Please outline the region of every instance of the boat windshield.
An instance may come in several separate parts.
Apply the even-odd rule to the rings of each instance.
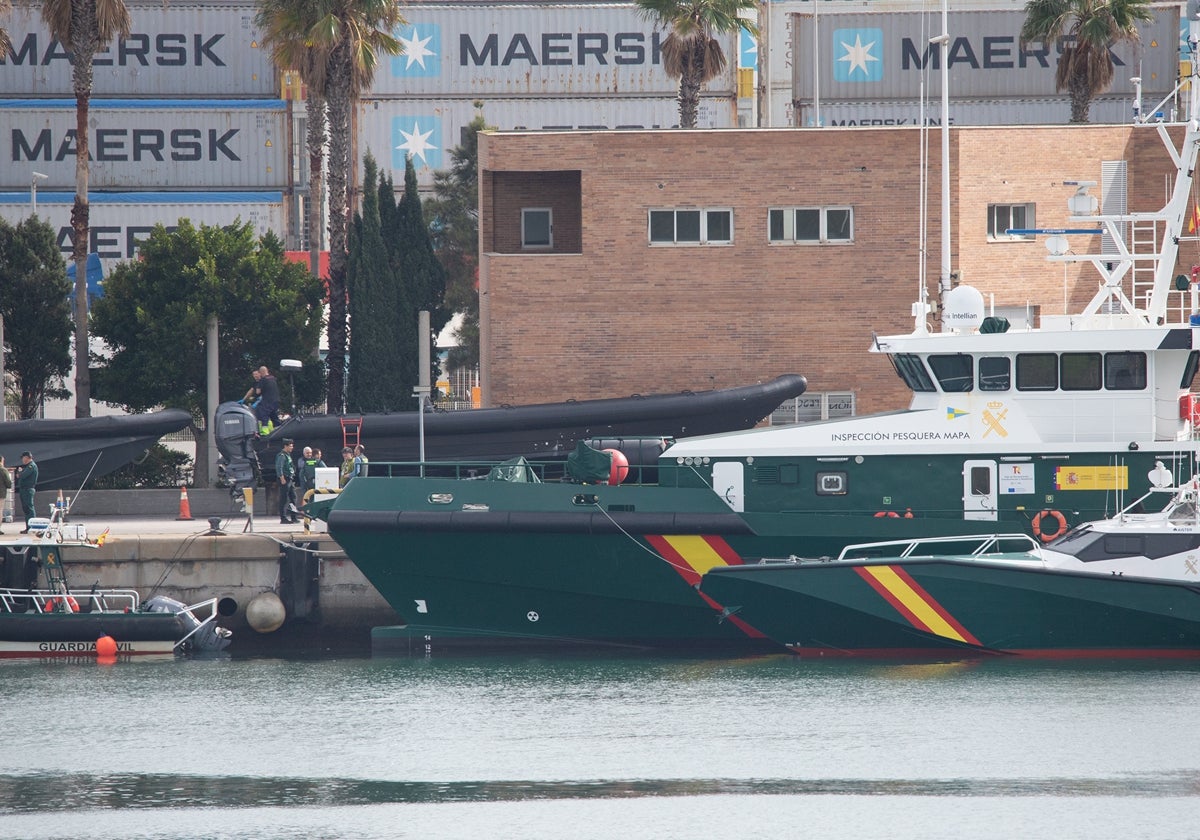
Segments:
[[[914,354],[897,354],[890,357],[898,374],[913,392],[932,392],[936,389],[920,357]]]
[[[1093,562],[1133,557],[1156,558],[1178,554],[1200,548],[1200,533],[1109,533],[1083,528],[1071,532],[1060,539],[1047,544],[1047,548],[1060,553],[1070,555],[1083,562]]]

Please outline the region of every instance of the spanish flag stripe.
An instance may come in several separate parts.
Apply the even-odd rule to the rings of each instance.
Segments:
[[[706,537],[699,535],[664,535],[663,537],[696,572],[701,575],[713,567],[727,565],[726,560],[715,549]]]
[[[915,626],[930,633],[966,643],[972,643],[943,617],[946,612],[931,605],[932,598],[919,586],[913,589],[911,576],[900,577],[896,567],[885,565],[858,567],[867,575],[880,585],[873,587],[882,594],[884,589],[892,597],[883,596]]]
[[[698,583],[700,579],[700,574],[696,573],[688,562],[665,537],[658,535],[646,535],[646,539],[650,544],[684,579],[690,586]]]
[[[722,537],[714,535],[710,535],[703,538],[714,552],[723,560],[725,564],[730,566],[743,565],[744,561],[728,543]]]
[[[853,569],[880,595],[907,620],[914,626],[923,631],[931,632],[910,609],[893,594],[872,572],[872,567],[857,566]]]
[[[925,591],[921,585],[910,576],[906,570],[898,566],[894,566],[892,570],[923,600],[965,641],[974,645],[982,645],[977,639],[935,599]]]

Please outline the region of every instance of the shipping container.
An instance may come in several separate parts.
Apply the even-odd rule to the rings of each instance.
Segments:
[[[927,97],[941,97],[940,49],[928,40],[942,31],[939,12],[866,12],[834,14],[821,7],[818,18],[809,13],[793,16],[793,98],[800,104],[813,102],[815,81],[821,100],[878,102],[919,100],[923,81]],[[1056,67],[1062,44],[1021,43],[1020,30],[1027,16],[1023,10],[999,11],[950,11],[947,26],[951,40],[947,48],[950,96],[955,99],[982,100],[1055,98],[1066,102],[1066,96],[1055,91]],[[1133,76],[1143,79],[1143,99],[1149,107],[1173,90],[1178,72],[1179,7],[1153,6],[1154,22],[1139,24],[1140,42],[1120,42],[1112,47],[1115,69],[1111,94],[1133,96]]]
[[[100,189],[282,189],[289,186],[288,108],[282,100],[92,100],[89,113],[90,186]],[[29,186],[33,169],[46,176],[38,186],[50,189],[73,189],[75,184],[76,112],[74,100],[26,100],[0,100],[0,185],[0,189],[19,189]]]
[[[253,2],[164,3],[159,0],[127,0],[132,23],[130,36],[116,39],[94,59],[93,93],[98,97],[279,97],[279,85],[269,51],[260,48],[261,39],[253,21],[257,9]],[[0,63],[0,98],[73,96],[71,63],[65,49],[51,36],[41,17],[41,5],[18,1],[4,23],[13,44],[13,55]]]
[[[633,3],[556,3],[504,4],[438,3],[403,5],[406,23],[396,32],[404,47],[403,55],[382,58],[370,93],[371,97],[506,96],[510,97],[603,95],[608,96],[641,96],[678,93],[678,80],[667,75],[662,68],[661,44],[666,35],[640,14]],[[728,61],[724,71],[704,87],[705,94],[736,94],[737,36],[732,33],[720,37]]]
[[[1066,124],[1070,118],[1070,104],[1062,99],[1041,98],[1036,100],[1002,100],[980,101],[951,100],[950,125],[962,126],[1017,125],[1041,125]],[[820,125],[830,127],[911,126],[921,124],[920,102],[914,101],[864,102],[822,102],[820,106]],[[1132,122],[1132,99],[1125,97],[1103,97],[1091,101],[1090,122],[1114,124]],[[801,103],[794,112],[799,127],[813,127],[817,125],[814,107],[809,103]],[[924,116],[926,125],[940,126],[942,121],[939,102],[927,103]],[[1164,113],[1164,119],[1171,120],[1171,113]]]
[[[385,174],[389,172],[400,189],[404,182],[405,156],[412,154],[420,188],[432,187],[434,171],[451,167],[451,150],[462,142],[462,131],[479,113],[471,99],[432,100],[369,99],[360,103],[357,132],[360,158],[370,151]],[[667,95],[658,98],[492,99],[483,103],[482,114],[488,125],[500,130],[633,129],[678,127],[678,102]],[[698,128],[736,128],[736,97],[709,97],[701,99],[697,123]]]
[[[286,220],[282,192],[196,192],[164,193],[160,192],[90,193],[90,236],[89,251],[99,254],[107,274],[117,262],[131,258],[136,254],[138,242],[147,237],[157,223],[173,229],[180,218],[188,218],[195,224],[226,225],[238,220],[251,223],[259,235],[272,231],[282,239],[286,230]],[[36,193],[36,214],[56,228],[58,244],[69,261],[72,250],[71,211],[74,200],[73,192],[40,192]],[[33,210],[31,191],[20,192],[0,192],[0,217],[14,224],[30,216]]]

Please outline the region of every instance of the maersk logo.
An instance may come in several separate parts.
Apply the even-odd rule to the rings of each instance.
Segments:
[[[833,32],[834,80],[838,82],[873,82],[883,80],[883,31],[878,28],[855,28],[853,29],[837,29]]]
[[[392,168],[401,171],[405,170],[405,157],[411,154],[415,168],[427,167],[431,169],[442,169],[442,156],[441,119],[431,116],[405,116],[392,118],[391,126]]]
[[[395,34],[403,48],[402,54],[391,59],[391,71],[393,76],[409,78],[428,77],[438,77],[441,72],[441,55],[442,51],[440,26],[435,24],[403,26]]]

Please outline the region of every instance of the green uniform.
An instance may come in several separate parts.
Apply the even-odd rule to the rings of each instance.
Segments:
[[[16,482],[16,490],[21,501],[25,524],[25,530],[29,529],[29,522],[35,515],[34,495],[38,479],[38,468],[36,462],[32,461],[20,467]]]

